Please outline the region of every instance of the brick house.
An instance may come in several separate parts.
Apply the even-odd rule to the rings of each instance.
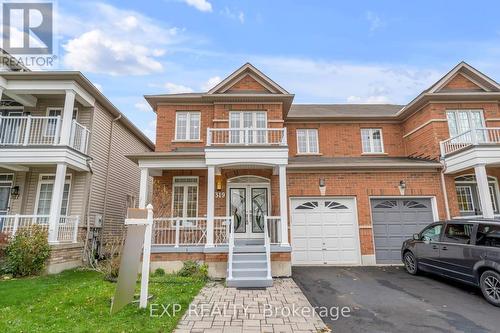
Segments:
[[[157,116],[156,152],[128,156],[142,168],[140,206],[147,204],[148,176],[154,177],[152,202],[155,212],[152,266],[176,270],[184,260],[193,259],[208,262],[210,274],[215,277],[226,277],[229,285],[270,285],[272,276],[290,276],[292,265],[363,265],[399,263],[401,242],[433,221],[470,215],[490,217],[499,212],[498,168],[494,166],[500,162],[500,137],[499,84],[463,62],[406,105],[292,104],[294,96],[250,64],[245,64],[208,92],[145,96]]]

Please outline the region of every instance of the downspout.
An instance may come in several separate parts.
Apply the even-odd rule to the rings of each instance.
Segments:
[[[441,166],[442,164],[440,179],[441,177],[441,184],[444,200],[445,207],[446,219],[449,220],[451,219],[449,204],[447,191],[446,189],[445,176],[444,176],[446,169],[446,164],[443,157],[440,160]]]
[[[87,182],[86,181],[87,187],[87,193],[86,197],[85,206],[83,210],[85,212],[86,228],[86,235],[83,250],[83,259],[88,261],[89,264],[91,264],[90,255],[87,256],[88,246],[89,237],[90,233],[90,208],[92,181],[93,170],[92,167],[92,159],[90,156],[86,161],[89,171],[86,176]]]
[[[115,122],[121,119],[122,115],[120,113],[120,115],[113,119],[111,123],[109,140],[108,143],[107,161],[106,164],[107,168],[106,171],[105,194],[104,201],[104,205],[102,219],[103,222],[100,236],[101,240],[101,250],[103,242],[102,241],[104,233],[103,231],[104,229],[104,225],[107,212],[107,208],[109,183],[109,177],[110,169],[109,165],[111,157],[112,146],[113,132]]]

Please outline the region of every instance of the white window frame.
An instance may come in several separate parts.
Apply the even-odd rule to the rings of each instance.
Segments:
[[[53,111],[59,111],[60,114],[59,115],[61,118],[62,120],[62,115],[64,111],[64,108],[62,107],[47,107],[46,112],[46,116],[49,117],[50,117],[50,112]],[[46,137],[52,137],[53,135],[47,132],[50,127],[48,126],[48,122],[46,122],[45,125],[45,127],[43,131],[43,135]],[[72,116],[72,120],[78,121],[78,108],[76,107],[74,107]]]
[[[468,195],[470,196],[468,200],[470,203],[472,208],[470,209],[472,210],[464,210],[460,209],[460,212],[466,213],[475,212],[475,207],[472,192],[472,188],[471,186],[463,185],[455,185],[455,191],[458,192],[459,188],[461,189],[465,189],[468,191]]]
[[[179,142],[200,142],[201,140],[201,135],[202,119],[201,112],[195,111],[176,111],[175,120],[175,128],[174,141]],[[179,138],[178,135],[178,116],[182,114],[186,114],[186,137],[184,138]],[[191,139],[191,124],[190,126],[191,120],[191,115],[198,115],[199,117],[199,124],[198,129],[197,138],[193,139]]]
[[[33,215],[38,215],[38,211],[39,201],[41,186],[43,184],[54,184],[55,182],[55,174],[40,174],[38,180],[35,204]],[[72,174],[66,174],[65,179],[65,184],[69,184],[68,193],[68,199],[66,209],[66,215],[67,217],[69,212],[71,197],[71,192]],[[54,179],[41,179],[44,177],[54,177]]]
[[[231,144],[241,144],[245,143],[245,135],[242,131],[245,129],[255,130],[249,133],[248,143],[258,143],[263,144],[268,142],[267,137],[267,129],[266,131],[268,125],[267,112],[262,110],[260,111],[230,111],[228,121],[228,127],[233,130],[229,134],[229,139]],[[265,122],[263,127],[257,127],[257,117],[258,113],[264,115],[264,122]],[[251,114],[251,127],[245,127],[245,114]],[[237,121],[239,126],[235,127],[231,125],[234,116],[236,116]]]
[[[0,186],[4,187],[8,187],[10,188],[9,192],[8,197],[7,207],[6,214],[8,214],[10,209],[12,198],[10,192],[14,184],[15,178],[14,180],[15,176],[13,173],[0,173],[0,176],[5,176],[6,178],[5,180],[1,180],[0,178]],[[0,215],[0,219],[1,217],[3,215]]]
[[[447,109],[446,112],[446,119],[448,126],[450,137],[454,137],[453,136],[451,132],[450,121],[448,117],[449,112],[450,113],[454,113],[455,117],[455,126],[457,129],[457,133],[455,133],[455,136],[463,133],[467,131],[464,131],[460,132],[459,129],[458,118],[458,114],[461,112],[467,112],[468,116],[469,128],[469,130],[477,128],[476,127],[471,116],[472,112],[479,112],[481,115],[482,125],[481,125],[483,128],[486,127],[485,119],[484,114],[484,110],[482,109]]]
[[[319,132],[318,128],[298,128],[296,131],[297,151],[297,155],[316,155],[320,154],[319,149]],[[305,131],[306,148],[305,152],[300,151],[299,136],[299,131]],[[316,144],[315,151],[311,151],[309,132],[315,132],[316,134]]]
[[[183,201],[182,199],[183,209],[182,216],[177,216],[177,218],[190,218],[187,216],[188,198],[188,187],[192,186],[196,186],[196,213],[194,218],[198,218],[199,200],[199,176],[174,176],[172,182],[172,195],[171,212],[171,216],[175,218],[174,216],[174,204],[175,198],[174,194],[175,190],[175,187],[183,187]],[[181,182],[180,179],[185,179],[196,180],[192,182]]]
[[[360,131],[361,140],[362,152],[364,154],[385,154],[385,150],[383,136],[383,132],[382,128],[361,128]],[[373,136],[374,131],[379,131],[380,133],[380,141],[381,151],[374,151],[374,146],[375,148]],[[364,140],[363,131],[369,131],[369,141],[370,151],[365,151],[365,147]]]

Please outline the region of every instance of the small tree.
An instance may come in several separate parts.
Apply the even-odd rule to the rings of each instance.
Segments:
[[[28,276],[38,274],[43,270],[46,260],[50,257],[51,249],[48,241],[47,232],[39,226],[35,225],[30,227],[20,229],[8,244],[6,250],[6,266],[8,271],[15,276]]]

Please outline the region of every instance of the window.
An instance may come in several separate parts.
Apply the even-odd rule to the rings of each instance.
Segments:
[[[201,114],[198,112],[176,112],[176,121],[175,140],[183,141],[196,140],[200,140],[200,124]]]
[[[476,128],[481,128],[485,127],[484,119],[482,110],[447,110],[447,119],[450,133],[450,137],[453,137],[470,130]]]
[[[456,191],[459,208],[460,212],[474,212],[474,206],[472,196],[472,191],[470,186],[456,186]]]
[[[442,225],[436,225],[426,228],[421,234],[421,240],[424,241],[430,241],[435,242],[439,241],[440,236],[442,228]]]
[[[174,177],[172,204],[172,217],[197,218],[198,196],[198,177]]]
[[[319,153],[318,140],[318,129],[297,129],[297,148],[298,154],[315,154]]]
[[[314,209],[319,207],[317,206],[319,206],[317,201],[308,201],[310,202],[305,202],[296,207],[296,209],[303,210],[309,210]]]
[[[267,129],[267,113],[261,111],[257,112],[249,111],[242,112],[238,111],[231,111],[229,115],[229,125],[231,129],[235,129],[230,133],[230,143],[245,143],[245,132],[241,130],[247,128],[253,129],[252,131],[248,131],[248,143],[267,143],[267,131],[262,129]]]
[[[35,209],[36,215],[49,215],[55,178],[55,175],[45,175],[41,174],[39,180],[36,205]],[[61,206],[60,215],[64,216],[68,215],[69,209],[68,205],[69,203],[69,196],[70,190],[71,176],[67,174],[65,181]],[[48,223],[48,218],[44,217],[39,221],[42,222]]]
[[[333,209],[349,209],[344,205],[334,201],[327,201],[324,203],[326,208]]]
[[[380,129],[361,129],[362,145],[363,153],[383,153],[384,151],[383,147],[382,130]]]
[[[473,228],[473,224],[447,224],[443,237],[443,242],[455,243],[462,244],[470,244],[471,236]]]
[[[49,119],[45,128],[45,136],[50,137],[54,137],[56,133],[56,128],[57,124],[56,120],[50,119]],[[63,108],[58,107],[56,108],[48,108],[47,111],[47,116],[50,117],[54,117],[61,116],[63,111]],[[72,120],[76,120],[78,116],[78,109],[74,107],[72,116]]]
[[[476,238],[476,245],[481,246],[491,247],[495,247],[500,248],[500,225],[479,225]]]

